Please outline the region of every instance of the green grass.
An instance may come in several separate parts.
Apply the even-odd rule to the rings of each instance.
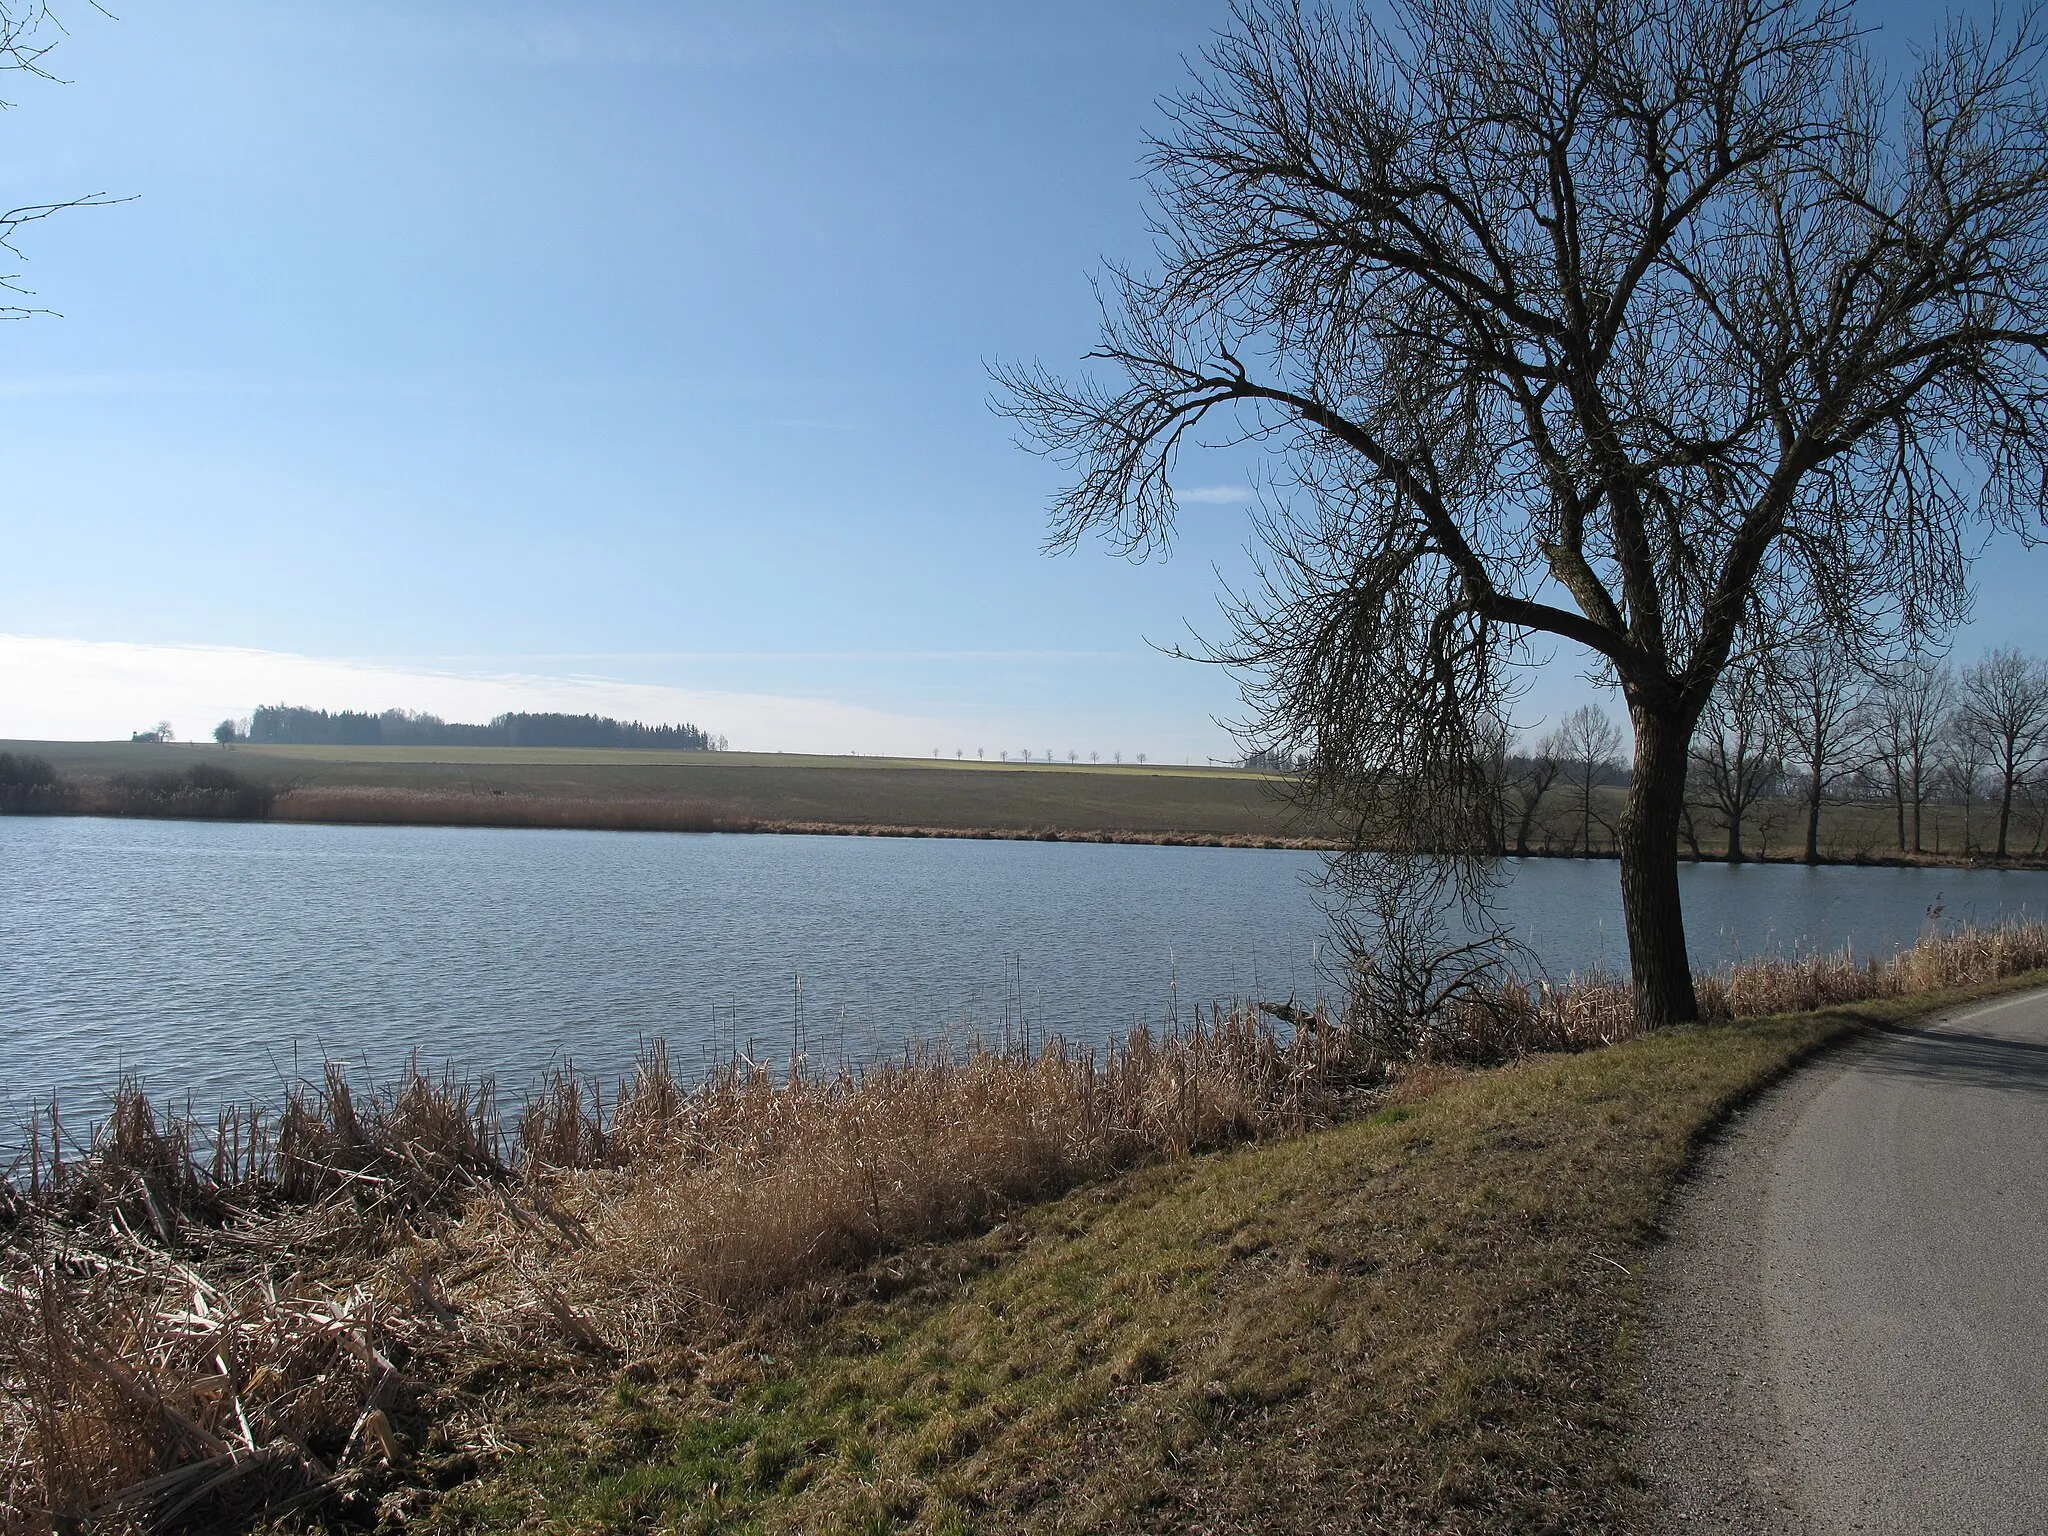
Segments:
[[[1595,1531],[1632,1522],[1640,1495],[1624,1461],[1642,1302],[1641,1267],[1669,1193],[1704,1131],[1789,1065],[1844,1033],[1924,1014],[1968,997],[2040,982],[2038,975],[1982,988],[1731,1025],[1673,1030],[1606,1050],[1447,1078],[1433,1091],[1329,1132],[1145,1170],[1029,1211],[985,1237],[912,1251],[788,1300],[742,1341],[705,1356],[685,1347],[613,1380],[554,1381],[512,1411],[506,1427],[526,1449],[432,1508],[430,1528],[446,1532],[1141,1530]]]

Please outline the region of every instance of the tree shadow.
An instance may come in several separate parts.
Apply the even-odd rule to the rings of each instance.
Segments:
[[[1973,1033],[1901,1026],[1886,1028],[1859,1067],[1883,1076],[2048,1097],[2048,1043]]]

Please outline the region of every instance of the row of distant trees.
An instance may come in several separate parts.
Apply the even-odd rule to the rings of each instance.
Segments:
[[[693,724],[652,725],[591,714],[507,712],[482,725],[449,722],[433,714],[392,709],[378,713],[316,709],[281,705],[259,707],[247,721],[224,720],[214,729],[214,739],[224,745],[240,741],[263,744],[373,746],[491,746],[655,749],[722,752],[728,743]]]
[[[1049,763],[1056,763],[1060,759],[1053,749],[1027,749],[1013,753],[1007,749],[997,749],[997,760],[1003,762],[1015,761],[1027,763],[1037,760]],[[1074,749],[1065,753],[1065,761],[1078,764],[1082,755]],[[1087,753],[1087,761],[1100,764],[1104,756],[1099,750]],[[1112,763],[1121,765],[1125,756],[1118,750],[1108,754]],[[973,754],[975,760],[986,760],[989,752],[984,748],[975,748]],[[1148,761],[1145,753],[1137,753],[1132,760],[1141,766]],[[967,753],[965,748],[955,748],[954,753],[955,759],[965,759]],[[934,758],[943,758],[943,748],[933,748]]]
[[[2016,818],[2026,816],[2033,830],[2028,852],[2037,852],[2048,823],[2048,661],[2000,648],[1959,669],[1938,658],[1914,654],[1887,666],[1867,670],[1828,646],[1731,664],[1699,724],[1692,747],[1681,833],[1696,858],[1717,838],[1728,861],[1744,860],[1759,817],[1777,818],[1789,802],[1799,808],[1807,862],[1819,860],[1821,811],[1830,804],[1877,802],[1890,806],[1898,851],[1924,853],[1928,810],[1937,803],[1961,807],[1964,852],[1988,851],[2003,859],[2013,853]],[[1625,781],[1623,734],[1597,705],[1577,709],[1526,750],[1501,757],[1502,847],[1525,854],[1544,800],[1557,794],[1569,801],[1576,850],[1590,851],[1596,826],[1606,829],[1596,788]]]

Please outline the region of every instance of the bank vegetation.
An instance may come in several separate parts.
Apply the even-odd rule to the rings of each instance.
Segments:
[[[662,1518],[735,1496],[727,1461],[755,1457],[744,1506],[797,1498],[813,1478],[843,1504],[865,1487],[844,1434],[760,1444],[729,1416],[818,1338],[889,1299],[932,1253],[994,1254],[985,1238],[1078,1188],[1148,1190],[1141,1170],[1191,1169],[1233,1145],[1311,1143],[1336,1128],[1399,1119],[1437,1084],[1629,1041],[1635,1032],[1628,986],[1598,979],[1470,996],[1425,1025],[1287,1004],[1217,1010],[1165,1036],[1139,1030],[1112,1047],[920,1051],[867,1067],[736,1062],[702,1083],[678,1082],[658,1041],[613,1093],[566,1068],[509,1109],[490,1085],[414,1067],[374,1092],[334,1065],[276,1107],[230,1110],[201,1125],[126,1085],[90,1127],[53,1104],[34,1118],[0,1201],[0,1516],[11,1529],[221,1530],[281,1515],[347,1528],[417,1519],[520,1524],[504,1508],[567,1473],[548,1446],[644,1390],[691,1402],[635,1452],[612,1443],[620,1478],[722,1423],[731,1456],[663,1475]],[[1938,936],[1883,964],[1837,956],[1755,964],[1701,982],[1702,1001],[1717,1019],[1753,1018],[1993,982],[2048,965],[2048,926]],[[924,1491],[890,1521],[931,1525],[933,1476],[998,1428],[987,1423],[907,1476]],[[1100,1378],[1112,1397],[1184,1370],[1163,1347]],[[1476,1163],[1470,1188],[1438,1195],[1483,1204],[1502,1197]],[[1041,1356],[1059,1340],[1018,1336]]]

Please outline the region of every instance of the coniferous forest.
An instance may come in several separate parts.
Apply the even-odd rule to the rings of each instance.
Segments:
[[[689,723],[653,725],[590,714],[508,712],[495,716],[486,724],[451,723],[431,714],[394,709],[376,713],[279,705],[258,707],[248,723],[245,739],[254,744],[305,745],[477,746],[652,749],[698,751],[722,751],[726,740]]]

